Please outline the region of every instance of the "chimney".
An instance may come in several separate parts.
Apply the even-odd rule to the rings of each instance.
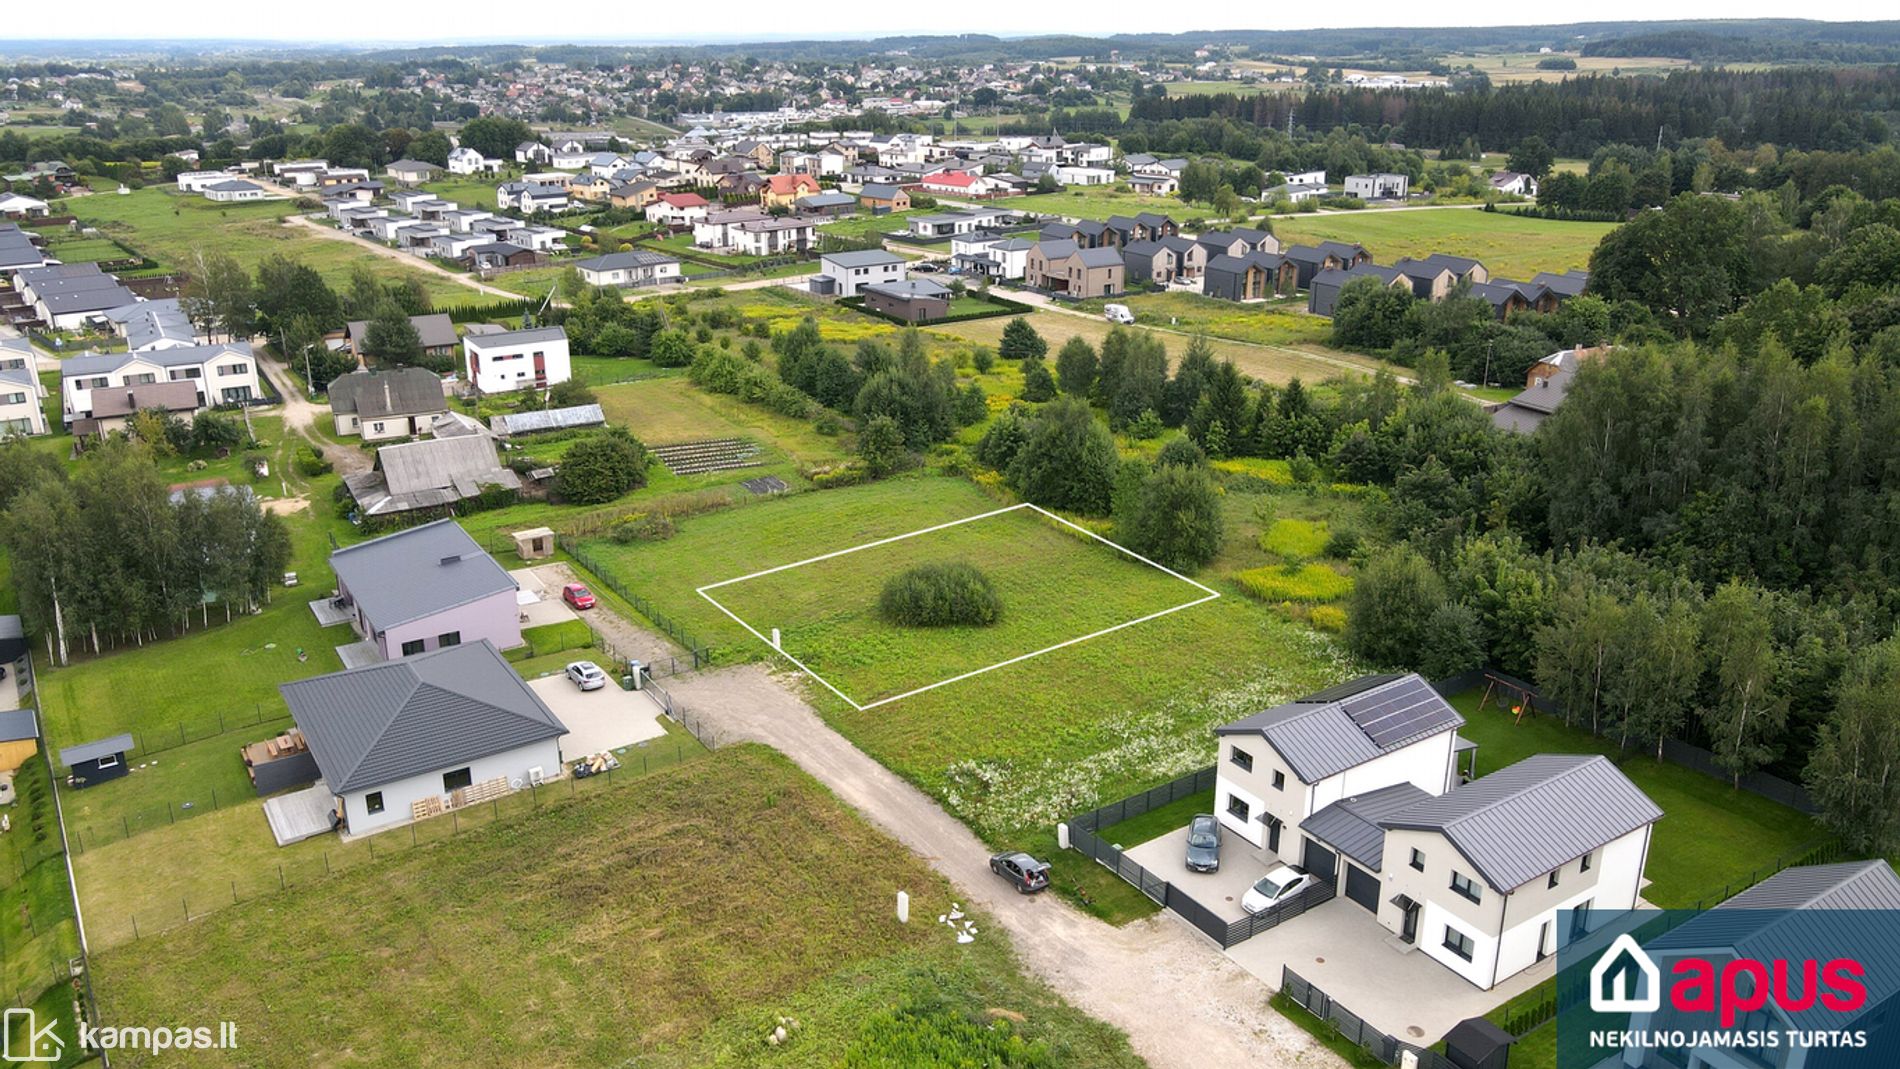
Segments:
[[[461,554],[455,554],[442,557],[439,561],[439,566],[446,566],[458,562],[463,559]]]

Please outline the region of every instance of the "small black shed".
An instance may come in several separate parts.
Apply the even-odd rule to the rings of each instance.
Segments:
[[[83,788],[124,776],[129,771],[125,755],[135,745],[131,734],[122,734],[105,739],[83,743],[62,749],[59,755],[60,762],[68,768],[75,788]]]
[[[1445,1038],[1447,1059],[1460,1069],[1506,1069],[1509,1047],[1514,1041],[1514,1037],[1495,1024],[1483,1018],[1475,1017],[1462,1021],[1448,1032]]]

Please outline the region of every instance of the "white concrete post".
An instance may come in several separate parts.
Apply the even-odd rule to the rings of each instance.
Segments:
[[[771,633],[771,645],[776,650],[781,649],[781,643],[780,628],[774,627]]]
[[[897,916],[900,923],[907,924],[909,919],[909,897],[907,892],[899,890],[897,894]]]
[[[1061,850],[1066,850],[1070,849],[1070,832],[1066,823],[1059,823],[1056,828],[1058,844]]]

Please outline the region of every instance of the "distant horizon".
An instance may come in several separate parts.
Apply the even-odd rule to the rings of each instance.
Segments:
[[[567,46],[684,47],[863,41],[894,37],[951,38],[976,35],[1012,41],[1053,35],[1108,39],[1124,35],[1218,36],[1235,33],[1367,30],[1531,29],[1612,23],[1659,23],[1689,21],[1754,22],[1896,23],[1889,8],[1861,0],[1832,4],[1829,13],[1787,16],[1785,6],[1756,0],[1720,4],[1707,0],[1674,5],[1668,15],[1655,14],[1655,5],[1628,0],[1610,0],[1592,11],[1590,18],[1542,21],[1502,20],[1445,27],[1426,12],[1384,11],[1366,20],[1281,21],[1274,24],[1180,29],[1179,19],[1128,0],[1101,0],[1104,17],[1092,20],[1100,28],[1084,31],[1067,25],[1045,26],[1027,21],[1044,15],[1039,11],[991,13],[1003,17],[1020,14],[1024,22],[1006,27],[858,25],[836,30],[806,26],[788,33],[765,29],[736,33],[706,33],[690,27],[695,20],[686,12],[666,12],[682,21],[680,30],[609,32],[587,39],[558,35],[447,35],[424,28],[425,13],[417,12],[418,28],[413,34],[397,21],[412,17],[399,11],[376,27],[387,37],[330,37],[287,29],[281,19],[269,18],[260,26],[218,36],[177,30],[181,18],[227,27],[257,21],[258,11],[230,0],[199,0],[197,12],[157,11],[120,0],[107,0],[103,22],[123,29],[129,36],[108,38],[61,36],[59,30],[71,21],[68,13],[41,9],[16,11],[16,38],[0,44],[0,55],[77,45],[91,52],[135,52],[199,45],[221,48],[266,48],[299,51],[340,48],[355,51],[424,47]],[[732,21],[767,26],[774,18],[745,18],[750,9],[771,10],[758,0],[740,0]],[[472,14],[476,21],[490,8],[499,16],[507,10],[489,0],[476,0]],[[646,17],[643,26],[666,20]]]

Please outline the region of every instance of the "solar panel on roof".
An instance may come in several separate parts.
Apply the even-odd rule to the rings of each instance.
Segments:
[[[1448,720],[1446,702],[1421,678],[1413,674],[1374,690],[1345,699],[1340,704],[1377,747],[1385,748],[1397,741],[1439,728]]]

